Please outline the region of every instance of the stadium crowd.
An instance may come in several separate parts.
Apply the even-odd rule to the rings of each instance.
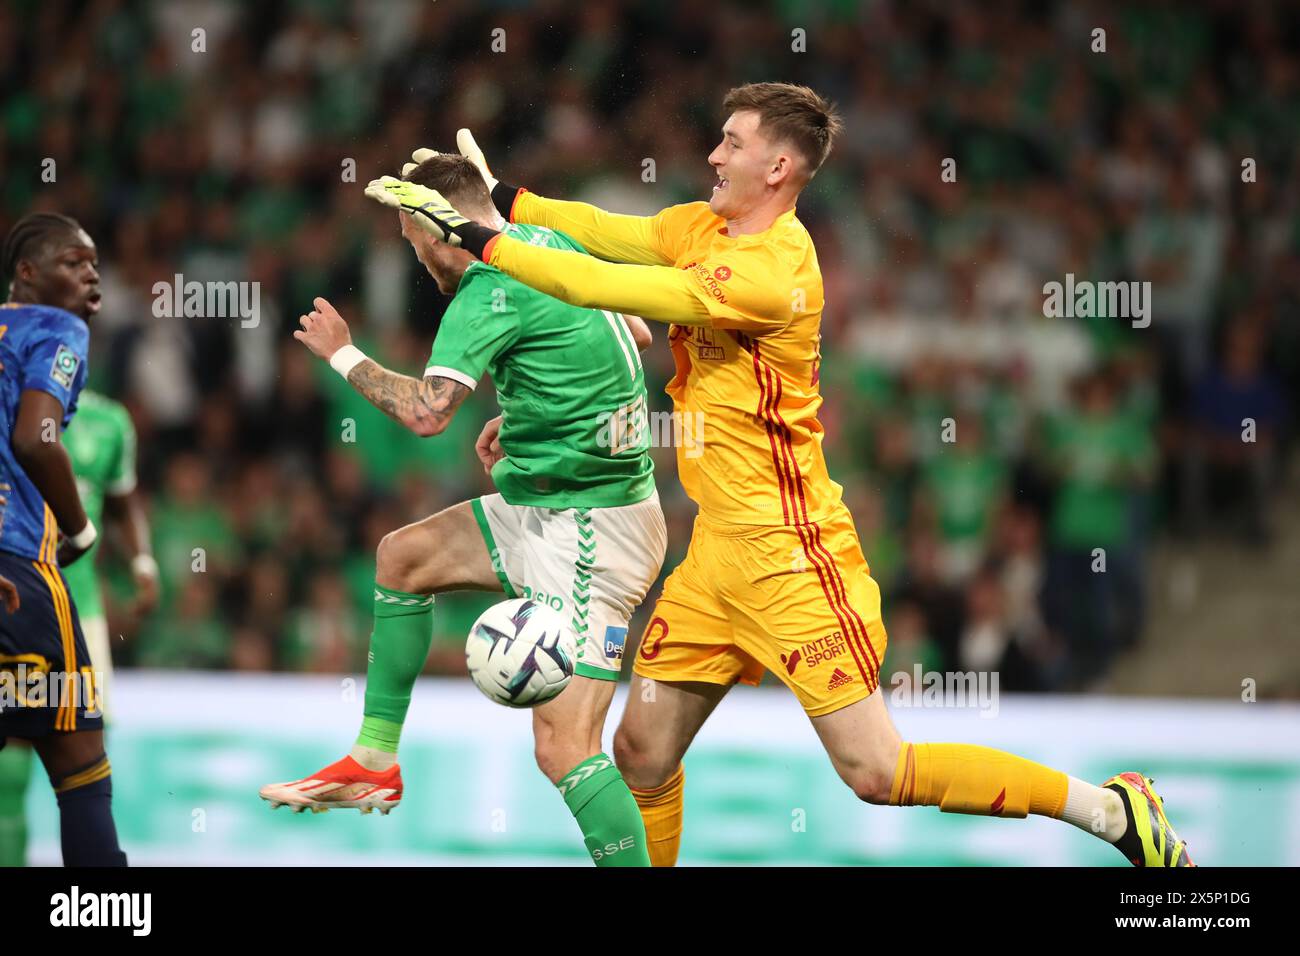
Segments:
[[[883,590],[890,648],[885,671],[1000,669],[1003,690],[1086,689],[1143,633],[1150,549],[1159,535],[1224,535],[1227,548],[1268,549],[1270,490],[1277,486],[1300,393],[1300,161],[1300,9],[1281,3],[1143,3],[1123,12],[1101,3],[796,2],[699,5],[659,0],[512,3],[398,0],[233,3],[23,0],[1,7],[0,228],[35,208],[75,215],[100,243],[105,303],[92,331],[91,386],[127,403],[140,433],[140,472],[163,578],[164,605],[146,620],[132,617],[125,577],[107,555],[115,654],[124,665],[341,672],[364,668],[375,547],[385,532],[490,487],[471,446],[496,404],[483,386],[440,438],[417,439],[369,406],[289,334],[317,294],[334,302],[367,352],[394,369],[421,371],[445,303],[399,236],[396,222],[361,196],[367,179],[396,169],[417,144],[449,149],[455,128],[471,126],[497,171],[537,191],[638,214],[707,196],[722,93],[741,81],[779,79],[810,84],[839,103],[847,130],[798,211],[816,241],[826,289],[821,375],[827,453]],[[1150,323],[1125,315],[1045,317],[1043,284],[1074,280],[1150,283]],[[257,317],[158,317],[156,300],[176,279],[257,282]],[[439,597],[432,671],[463,671],[462,636],[492,595]],[[684,552],[693,512],[676,481],[671,447],[654,452],[671,538],[666,574]],[[653,408],[663,410],[671,361],[662,325],[645,358]]]

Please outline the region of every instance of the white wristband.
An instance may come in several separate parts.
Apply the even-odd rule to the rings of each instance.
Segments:
[[[131,560],[131,571],[137,576],[153,578],[157,578],[159,573],[158,565],[154,557],[148,553],[139,553]]]
[[[363,352],[352,344],[348,344],[337,350],[331,357],[329,361],[330,365],[346,380],[352,369],[367,358]]]
[[[88,519],[86,525],[81,531],[74,535],[68,536],[69,543],[79,551],[84,551],[89,549],[94,543],[97,537],[97,530],[91,521]]]

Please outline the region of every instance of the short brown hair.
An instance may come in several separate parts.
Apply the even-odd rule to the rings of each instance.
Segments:
[[[477,210],[493,208],[491,196],[477,167],[463,155],[439,153],[421,163],[402,179],[436,190],[453,203]]]
[[[830,153],[834,139],[842,130],[843,125],[833,105],[809,87],[783,83],[764,82],[748,84],[731,89],[724,99],[723,105],[728,114],[746,109],[759,113],[760,126],[770,139],[786,142],[795,148],[806,161],[810,180]]]

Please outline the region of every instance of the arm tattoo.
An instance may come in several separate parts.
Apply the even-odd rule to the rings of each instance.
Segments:
[[[372,360],[367,360],[357,365],[349,375],[348,380],[365,398],[395,421],[420,433],[422,425],[430,425],[429,432],[437,432],[442,430],[470,391],[464,384],[447,378],[432,376],[418,379],[390,371]]]

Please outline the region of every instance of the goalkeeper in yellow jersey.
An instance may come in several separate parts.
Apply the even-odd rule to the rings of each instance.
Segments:
[[[1038,814],[1063,820],[1113,843],[1138,866],[1191,866],[1187,848],[1171,827],[1149,779],[1136,772],[1121,773],[1097,786],[1005,751],[965,744],[904,742],[895,729],[878,686],[886,642],[879,588],[871,576],[851,518],[823,460],[818,377],[823,288],[813,242],[795,214],[797,197],[828,155],[842,124],[827,101],[805,86],[759,82],[728,92],[721,141],[707,159],[718,175],[709,200],[669,207],[651,218],[612,214],[582,203],[546,199],[496,181],[467,130],[457,135],[461,152],[477,164],[502,215],[511,221],[559,229],[583,244],[591,256],[535,246],[465,219],[437,192],[385,177],[366,188],[373,199],[411,211],[424,228],[534,288],[575,305],[629,312],[668,323],[676,373],[667,389],[678,411],[705,424],[701,447],[677,456],[682,485],[700,507],[687,555],[666,582],[635,659],[636,682],[615,740],[615,758],[641,807],[655,865],[674,864],[680,839],[683,795],[682,757],[701,726],[732,684],[757,683],[766,668],[787,684],[804,706],[837,772],[862,800],[878,805],[938,805],[942,811],[1010,817]],[[654,681],[654,695],[640,692],[644,681]]]

